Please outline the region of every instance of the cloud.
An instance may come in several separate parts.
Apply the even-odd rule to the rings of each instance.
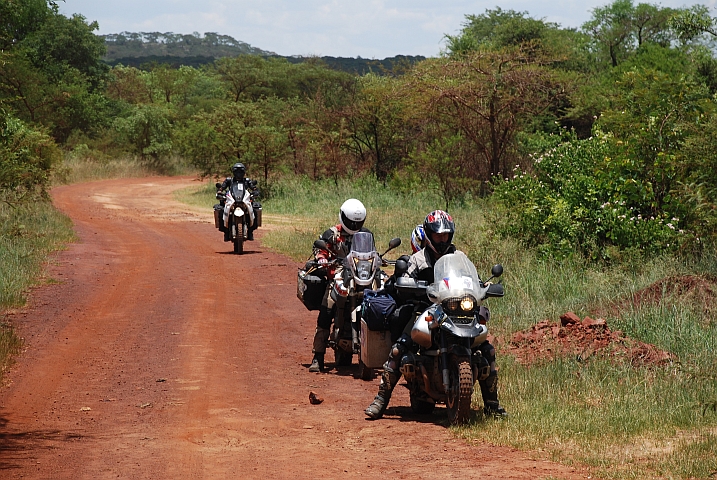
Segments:
[[[479,14],[496,7],[497,1],[431,0],[266,0],[259,2],[252,0],[125,0],[118,2],[91,0],[68,0],[59,4],[63,14],[80,13],[90,20],[98,20],[101,34],[116,33],[123,31],[152,31],[182,33],[211,32],[228,35],[262,49],[274,51],[283,55],[310,54],[338,56],[361,56],[365,58],[382,58],[399,54],[433,56],[439,54],[445,34],[459,33],[467,14]],[[500,3],[501,8],[528,12],[531,16],[558,23],[565,27],[578,27],[590,18],[592,9],[607,4],[610,0],[556,0],[552,2],[537,2],[525,0],[507,0]],[[682,7],[686,3],[681,0],[664,0],[659,3],[664,7]],[[686,5],[705,4],[713,8],[717,0],[689,1]]]

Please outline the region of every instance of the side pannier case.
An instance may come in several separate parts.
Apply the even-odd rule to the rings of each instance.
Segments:
[[[299,269],[297,279],[297,297],[309,311],[317,310],[320,308],[328,283],[327,278],[307,273],[307,269]]]

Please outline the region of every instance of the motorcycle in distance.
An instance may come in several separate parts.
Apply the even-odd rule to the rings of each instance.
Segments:
[[[416,353],[408,352],[401,360],[401,371],[409,387],[411,408],[416,413],[431,414],[436,403],[445,403],[449,421],[453,425],[467,422],[471,415],[471,402],[475,382],[489,375],[489,365],[478,350],[472,353],[472,347],[477,347],[487,338],[488,330],[479,318],[479,307],[486,298],[504,296],[503,284],[485,284],[480,278],[473,264],[463,252],[458,251],[439,258],[434,267],[434,280],[432,284],[407,277],[397,276],[395,286],[401,297],[419,300],[426,297],[433,303],[414,322],[410,337],[419,347]],[[500,264],[493,266],[489,281],[503,274],[503,268]],[[403,266],[397,264],[397,270]]]
[[[247,189],[243,183],[237,182],[232,182],[229,192],[233,200],[229,212],[229,219],[228,226],[233,246],[233,250],[235,254],[242,254],[244,250],[244,243],[247,239],[249,228],[254,226],[255,222],[257,227],[261,226],[262,209],[260,204],[255,200],[258,195],[258,191],[255,186],[255,181],[253,190]],[[224,224],[223,215],[225,205],[228,200],[227,193],[217,192],[215,196],[221,202],[214,205],[215,227],[224,232],[225,228]],[[222,186],[219,182],[215,184],[218,191]]]
[[[337,305],[332,329],[329,339],[329,345],[334,352],[336,366],[348,366],[352,364],[354,354],[360,355],[360,346],[359,335],[363,297],[366,290],[380,290],[388,276],[380,267],[395,263],[383,259],[384,255],[401,245],[401,238],[390,239],[388,249],[380,255],[376,250],[373,234],[369,232],[357,232],[353,237],[350,251],[334,279],[334,283],[330,294]],[[314,242],[315,248],[327,249],[326,243],[320,239]],[[359,370],[361,370],[361,361],[359,360]]]

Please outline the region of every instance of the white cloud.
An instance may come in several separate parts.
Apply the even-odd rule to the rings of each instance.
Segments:
[[[228,35],[262,49],[274,51],[283,55],[309,54],[379,58],[401,54],[435,56],[440,52],[445,34],[455,34],[460,30],[466,14],[479,14],[496,7],[497,1],[431,0],[266,0],[259,2],[252,0],[124,0],[120,2],[105,0],[68,0],[59,4],[63,14],[80,13],[88,19],[98,21],[101,34],[118,33],[122,31],[152,31],[181,33],[212,32]],[[608,1],[589,0],[581,2],[574,0],[557,0],[549,3],[524,0],[500,1],[500,8],[528,12],[531,16],[558,23],[565,27],[578,27],[590,18],[590,11],[598,6],[606,5]],[[701,4],[714,8],[717,0],[697,1],[666,0],[658,3],[667,7]]]

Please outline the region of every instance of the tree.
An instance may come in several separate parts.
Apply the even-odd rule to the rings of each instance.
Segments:
[[[617,0],[606,6],[593,9],[592,18],[582,26],[583,30],[590,34],[594,40],[597,51],[607,55],[613,67],[617,66],[619,62],[632,50],[632,42],[634,34],[633,21],[634,6],[631,0]]]
[[[218,177],[226,173],[230,165],[236,162],[245,160],[245,156],[249,150],[248,134],[256,127],[263,125],[264,117],[256,104],[245,102],[229,102],[222,105],[212,112],[196,114],[179,134],[182,151],[199,170],[202,177]]]
[[[149,159],[150,165],[159,169],[163,168],[163,159],[172,151],[172,132],[170,119],[171,111],[165,106],[147,104],[135,106],[131,114],[123,118],[118,118],[115,122],[115,128],[126,143],[130,145],[132,152],[138,155],[145,161]]]
[[[60,150],[50,136],[45,133],[30,127],[0,109],[0,191],[3,201],[10,203],[21,202],[36,193],[45,194],[45,190],[50,180],[51,167],[62,159]]]
[[[390,77],[384,77],[372,74],[368,74],[359,79],[355,100],[347,108],[347,117],[351,131],[351,145],[358,156],[372,162],[375,177],[381,181],[385,181],[389,173],[393,171],[407,154],[403,105],[398,86],[398,81]]]
[[[566,84],[556,73],[543,67],[544,62],[534,58],[533,52],[526,52],[520,47],[495,51],[480,51],[458,58],[428,60],[417,66],[410,76],[406,85],[413,99],[410,107],[419,115],[435,116],[437,122],[450,126],[472,144],[478,155],[473,167],[474,178],[489,180],[491,176],[506,175],[509,170],[505,155],[514,147],[517,133],[532,121],[533,117],[541,114],[566,95]]]

